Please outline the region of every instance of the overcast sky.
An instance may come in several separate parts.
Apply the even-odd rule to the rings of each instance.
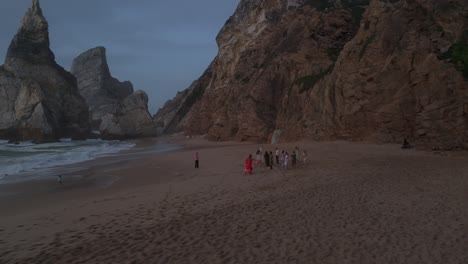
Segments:
[[[59,64],[69,71],[73,58],[83,52],[98,45],[107,47],[108,62],[113,76],[121,80],[130,80],[136,89],[146,90],[150,99],[150,109],[153,113],[179,91],[188,87],[191,82],[199,77],[216,55],[217,49],[215,38],[217,34],[237,6],[239,0],[77,0],[40,0],[41,6],[49,24],[51,47]],[[9,44],[20,24],[22,17],[33,0],[0,0],[0,59],[2,64]]]

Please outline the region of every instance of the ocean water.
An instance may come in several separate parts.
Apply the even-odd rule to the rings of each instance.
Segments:
[[[18,176],[25,173],[31,173],[37,170],[45,169],[60,166],[73,164],[94,159],[122,151],[130,149],[136,145],[132,142],[94,140],[75,141],[67,139],[57,143],[42,144],[24,143],[17,145],[7,143],[7,141],[0,141],[0,183]]]

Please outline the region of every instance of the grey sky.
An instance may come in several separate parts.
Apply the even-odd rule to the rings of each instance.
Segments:
[[[69,70],[74,57],[87,50],[96,46],[106,46],[109,65],[113,76],[121,80],[131,80],[135,88],[145,90],[150,97],[150,109],[153,114],[166,100],[173,97],[177,91],[185,89],[194,80],[198,78],[216,55],[217,51],[215,37],[226,21],[233,12],[240,0],[79,0],[40,0],[41,6],[49,24],[51,47],[59,64]],[[9,43],[19,27],[21,19],[32,1],[28,0],[2,0],[0,4],[0,59],[2,63]]]

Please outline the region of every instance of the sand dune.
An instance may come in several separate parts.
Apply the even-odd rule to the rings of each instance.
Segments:
[[[64,189],[56,188],[27,195],[1,198],[0,239],[0,263],[468,263],[468,158],[462,155],[441,156],[426,152],[400,150],[398,146],[349,143],[342,142],[322,143],[303,142],[282,147],[291,150],[296,144],[309,150],[309,163],[287,171],[257,167],[253,176],[243,176],[243,158],[257,149],[258,145],[230,143],[214,143],[192,140],[184,143],[188,149],[128,162],[125,167],[109,168],[93,171],[85,183],[75,184]],[[100,177],[111,177],[118,180],[107,189],[95,184]],[[200,151],[201,169],[192,169],[194,150]],[[30,188],[23,185],[9,188]],[[272,146],[263,146],[264,149],[273,150]]]

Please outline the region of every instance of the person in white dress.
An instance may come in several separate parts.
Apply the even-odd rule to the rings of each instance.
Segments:
[[[288,169],[289,155],[287,151],[284,156],[283,164],[283,168],[286,169]]]

